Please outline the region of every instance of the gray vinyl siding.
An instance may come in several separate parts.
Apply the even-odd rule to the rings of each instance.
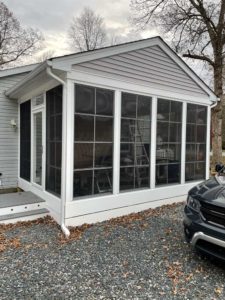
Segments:
[[[153,88],[170,92],[177,93],[186,94],[199,97],[208,97],[204,90],[192,80],[187,73],[186,73],[158,46],[154,46],[146,48],[140,50],[132,51],[122,54],[116,55],[79,64],[73,66],[73,69],[98,75],[109,77],[114,79],[123,80],[143,85],[150,86]]]
[[[25,76],[25,74],[19,74],[0,78],[0,173],[2,173],[2,185],[0,188],[9,188],[17,186],[18,174],[18,129],[13,129],[10,124],[11,119],[15,119],[18,125],[18,105],[16,100],[11,100],[7,98],[4,94],[6,90],[7,90],[15,84]]]

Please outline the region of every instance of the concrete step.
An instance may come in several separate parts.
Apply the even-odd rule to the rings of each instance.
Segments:
[[[15,223],[21,221],[28,221],[37,219],[45,216],[49,214],[49,212],[46,208],[42,208],[40,209],[32,210],[23,212],[6,214],[4,215],[0,215],[0,224],[4,224]]]

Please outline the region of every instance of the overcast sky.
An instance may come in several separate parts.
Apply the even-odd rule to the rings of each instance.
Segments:
[[[132,28],[128,20],[130,10],[129,6],[130,0],[87,0],[83,1],[79,0],[5,0],[4,2],[20,21],[22,25],[40,29],[45,37],[47,48],[55,50],[56,54],[59,55],[69,52],[68,47],[67,33],[72,18],[78,16],[81,12],[84,6],[88,6],[104,18],[107,31],[115,35],[122,37],[123,41],[127,41],[133,39],[145,38],[153,36],[157,34],[156,30],[146,30],[145,32],[139,33],[135,32]]]
[[[157,30],[153,28],[139,33],[133,28],[128,20],[130,13],[130,0],[48,0],[3,0],[3,1],[19,20],[22,25],[37,28],[45,35],[45,50],[54,50],[54,56],[66,54],[70,52],[69,43],[67,36],[68,29],[72,18],[78,16],[86,5],[104,18],[106,29],[112,35],[119,36],[119,41],[126,42],[132,40],[151,37],[160,34]],[[197,73],[204,79],[208,79],[208,75],[200,62],[193,63],[189,61],[189,65],[194,68]]]

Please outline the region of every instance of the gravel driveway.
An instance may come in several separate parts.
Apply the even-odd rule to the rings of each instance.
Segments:
[[[50,220],[36,222],[25,225],[9,227],[0,226],[0,299],[111,299],[225,299],[225,269],[215,265],[210,262],[199,257],[184,241],[183,235],[182,218],[183,204],[178,204],[136,214],[91,226],[79,228],[72,231],[72,238],[68,241],[63,240],[59,229],[55,223]]]

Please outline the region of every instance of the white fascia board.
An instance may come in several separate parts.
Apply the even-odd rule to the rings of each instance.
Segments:
[[[39,63],[35,63],[37,64],[34,64],[18,67],[7,69],[0,70],[0,78],[9,76],[16,75],[32,71],[33,70],[39,65]]]

